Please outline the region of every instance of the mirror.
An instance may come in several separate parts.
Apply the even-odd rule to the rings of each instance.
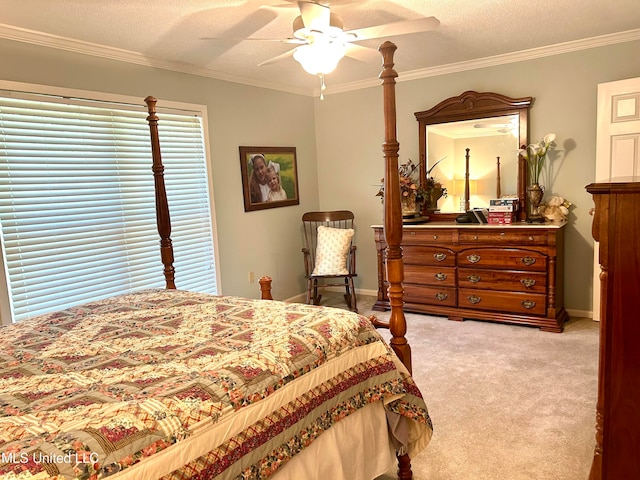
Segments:
[[[423,186],[426,182],[427,172],[439,159],[446,157],[428,173],[447,188],[448,196],[439,200],[438,210],[423,212],[431,217],[436,215],[438,220],[453,219],[466,209],[475,207],[486,208],[490,199],[502,196],[517,196],[520,206],[518,219],[524,220],[526,216],[525,190],[526,186],[526,163],[517,153],[520,147],[528,142],[528,113],[533,97],[511,98],[496,93],[468,91],[458,96],[447,99],[428,110],[415,113],[419,129],[420,179]]]

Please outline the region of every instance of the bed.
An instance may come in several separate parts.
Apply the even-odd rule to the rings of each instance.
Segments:
[[[387,324],[345,310],[270,300],[270,278],[261,279],[262,300],[200,294],[175,289],[169,212],[164,183],[154,98],[147,97],[160,245],[166,288],[143,290],[81,305],[1,328],[0,333],[0,479],[214,479],[372,479],[386,472],[397,457],[399,479],[411,479],[410,458],[425,448],[431,438],[432,426],[422,394],[411,378],[411,357],[402,305],[401,213],[398,189],[385,188],[385,226],[391,315]],[[398,183],[393,60],[394,45],[386,41],[381,48],[384,68],[382,73],[385,111],[385,183],[392,186]],[[373,327],[389,327],[392,339],[387,345]]]

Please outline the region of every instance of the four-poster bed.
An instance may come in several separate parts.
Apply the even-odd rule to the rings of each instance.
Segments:
[[[155,185],[158,228],[166,288],[139,291],[66,309],[2,328],[0,340],[0,478],[96,479],[111,476],[121,479],[290,479],[296,478],[368,479],[383,474],[394,456],[398,459],[398,478],[412,479],[409,457],[424,449],[431,436],[431,422],[422,396],[411,377],[411,350],[405,337],[406,323],[402,308],[402,225],[398,183],[398,143],[396,139],[393,58],[395,44],[382,44],[385,127],[385,233],[389,247],[387,259],[391,316],[388,324],[339,309],[271,301],[270,278],[261,279],[262,301],[181,291],[175,287],[169,211],[164,182],[154,97],[147,97]],[[390,347],[376,332],[370,321],[391,330]]]

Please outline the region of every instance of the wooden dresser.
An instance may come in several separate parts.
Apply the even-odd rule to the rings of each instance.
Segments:
[[[593,222],[593,236],[599,243],[599,262],[601,266],[601,304],[599,378],[596,418],[596,448],[589,480],[609,480],[640,479],[640,235],[640,177],[627,178],[607,183],[595,183],[587,186],[587,191],[593,195],[595,210]]]
[[[537,326],[546,331],[562,332],[567,316],[563,302],[563,275],[564,223],[496,225],[458,224],[451,222],[434,222],[419,225],[405,226],[403,230],[404,293],[405,311],[447,316],[451,320],[475,319]],[[378,260],[378,297],[373,309],[386,310],[388,305],[384,258],[385,244],[381,226],[373,226]]]

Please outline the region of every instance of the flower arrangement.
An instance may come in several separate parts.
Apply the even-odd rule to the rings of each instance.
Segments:
[[[543,137],[543,139],[537,143],[528,145],[527,147],[518,151],[518,154],[527,160],[529,179],[531,184],[539,184],[539,179],[548,150],[553,148],[555,145],[556,134],[550,133]]]
[[[442,196],[447,196],[447,190],[433,177],[430,174],[434,167],[447,157],[443,157],[432,165],[427,171],[427,175],[426,184],[424,188],[419,185],[419,164],[416,164],[410,159],[405,163],[399,165],[398,169],[400,185],[401,197],[406,198],[415,195],[415,200],[419,202],[425,201],[429,201],[432,191],[436,188],[440,188],[442,192]],[[376,196],[384,197],[384,184],[382,183]],[[383,178],[380,182],[384,182]]]
[[[414,164],[410,158],[407,163],[400,164],[398,169],[400,184],[401,194],[404,198],[415,194],[417,200],[422,200],[425,194],[424,189],[419,187],[419,179],[417,177],[419,172],[418,169],[419,164]]]

